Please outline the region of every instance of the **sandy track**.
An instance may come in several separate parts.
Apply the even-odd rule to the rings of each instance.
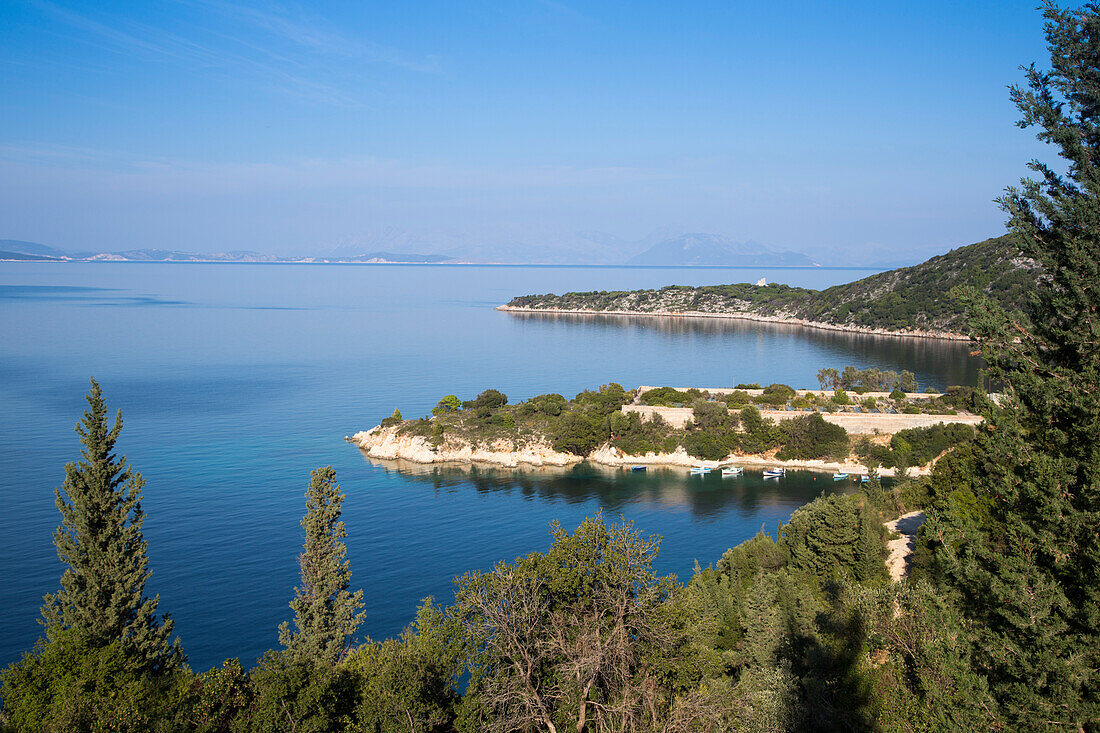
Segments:
[[[885,523],[886,528],[891,533],[900,533],[900,538],[889,540],[887,546],[889,554],[887,561],[887,566],[892,579],[897,583],[908,574],[910,560],[914,550],[917,533],[925,518],[925,513],[921,511],[914,511],[903,515],[895,520]]]

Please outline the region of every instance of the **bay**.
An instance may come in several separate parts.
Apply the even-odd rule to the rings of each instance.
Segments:
[[[52,498],[66,462],[78,458],[77,422],[90,374],[101,382],[111,408],[122,408],[126,424],[118,447],[145,477],[145,531],[153,573],[148,588],[171,614],[195,670],[238,656],[247,665],[274,644],[295,585],[305,491],[311,468],[332,464],[347,495],[344,514],[354,585],[364,588],[368,617],[361,632],[375,638],[398,634],[425,595],[449,602],[454,576],[548,546],[552,520],[569,530],[601,509],[664,539],[657,570],[689,578],[695,561],[712,564],[725,549],[777,524],[822,491],[838,490],[827,477],[801,472],[767,484],[752,471],[741,481],[660,470],[637,476],[585,466],[556,471],[398,465],[367,461],[342,436],[374,425],[398,407],[407,418],[424,414],[446,393],[469,397],[491,386],[517,400],[552,390],[569,396],[602,383],[719,386],[752,382],[814,386],[817,368],[852,366],[912,370],[923,385],[973,384],[978,366],[965,343],[886,338],[723,320],[515,316],[492,309],[517,294],[770,280],[817,288],[861,278],[874,271],[842,269],[245,265],[98,263],[0,263],[0,582],[7,591],[0,613],[0,666],[34,645],[42,595],[56,588],[61,569],[50,540],[59,518]]]

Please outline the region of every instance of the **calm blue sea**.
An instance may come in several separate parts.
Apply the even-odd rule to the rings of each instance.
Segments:
[[[552,519],[571,529],[601,508],[664,538],[658,570],[688,578],[694,563],[712,564],[726,549],[786,519],[795,508],[833,485],[829,479],[794,473],[782,484],[765,484],[754,474],[740,481],[665,471],[641,475],[590,469],[521,472],[472,468],[428,468],[373,464],[342,439],[399,409],[407,418],[424,414],[447,392],[469,397],[490,386],[505,391],[513,401],[551,390],[569,395],[604,383],[719,386],[751,381],[813,387],[818,368],[850,365],[913,370],[924,386],[974,383],[977,366],[966,344],[866,337],[739,322],[644,319],[521,317],[492,310],[516,294],[770,280],[817,288],[861,278],[872,271],[844,269],[715,269],[428,266],[215,265],[104,263],[0,263],[0,588],[0,666],[13,661],[37,639],[40,597],[56,587],[61,569],[50,540],[59,519],[52,494],[80,447],[73,428],[82,411],[89,374],[100,380],[111,408],[122,408],[125,421],[120,448],[145,478],[146,531],[153,574],[148,589],[172,615],[194,669],[202,670],[235,656],[248,665],[275,642],[295,586],[305,490],[311,468],[332,464],[347,495],[344,513],[354,585],[364,588],[368,617],[361,633],[377,638],[398,634],[428,594],[448,603],[454,576],[548,546]]]

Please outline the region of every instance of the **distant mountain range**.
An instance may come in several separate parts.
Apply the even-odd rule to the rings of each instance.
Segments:
[[[0,261],[110,261],[133,262],[188,262],[265,263],[408,263],[425,264],[446,262],[453,258],[444,255],[405,253],[379,251],[340,256],[283,257],[250,251],[233,251],[213,253],[195,253],[154,249],[142,249],[111,252],[69,252],[45,245],[17,240],[0,240]]]
[[[357,243],[342,245],[325,254],[309,256],[279,256],[252,251],[190,252],[176,250],[142,249],[99,251],[74,251],[21,240],[0,240],[0,260],[19,261],[231,262],[348,263],[465,263],[686,266],[815,266],[815,262],[805,254],[776,250],[752,241],[740,242],[721,235],[702,233],[672,234],[668,232],[656,232],[640,240],[628,241],[600,232],[532,232],[521,235],[496,234],[491,236],[445,234],[429,236],[396,229],[388,229]]]
[[[691,233],[659,242],[629,259],[626,264],[639,265],[705,266],[813,266],[817,264],[804,254],[785,251],[776,251],[754,242],[738,242],[720,235],[700,233]]]

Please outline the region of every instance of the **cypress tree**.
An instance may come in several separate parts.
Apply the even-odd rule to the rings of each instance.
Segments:
[[[340,519],[344,496],[335,482],[336,472],[330,466],[313,470],[307,496],[307,512],[301,523],[306,534],[303,553],[299,557],[301,584],[289,606],[294,610],[296,631],[292,632],[285,621],[280,627],[280,641],[295,658],[329,667],[335,666],[346,654],[350,639],[365,616],[362,610],[363,591],[349,592],[351,574],[343,540],[347,536],[344,524]]]
[[[120,410],[110,428],[100,385],[93,378],[87,400],[89,406],[76,428],[83,445],[81,461],[65,465],[66,475],[61,489],[55,490],[55,501],[63,521],[53,535],[59,558],[68,566],[62,577],[60,590],[46,596],[42,614],[48,640],[54,640],[61,632],[78,635],[82,643],[97,649],[118,642],[136,671],[158,674],[176,670],[185,661],[178,639],[170,641],[173,623],[167,614],[159,623],[156,614],[159,597],[145,597],[145,584],[149,577],[147,547],[141,531],[145,515],[140,504],[144,478],[129,466],[124,456],[115,456],[114,447],[123,425]]]
[[[977,466],[971,508],[948,502],[932,512],[926,533],[934,538],[937,579],[963,613],[972,669],[981,675],[1001,709],[988,714],[1015,729],[1086,728],[1100,720],[1100,492],[1100,5],[1090,2],[1075,10],[1063,10],[1048,2],[1044,5],[1045,31],[1052,58],[1052,70],[1026,69],[1027,87],[1013,87],[1010,94],[1022,113],[1021,127],[1039,126],[1038,138],[1057,147],[1066,168],[1062,174],[1038,160],[1029,164],[1038,177],[1008,191],[999,201],[1008,214],[1013,241],[1021,255],[1039,262],[1044,273],[1027,308],[1028,323],[1019,323],[972,292],[975,335],[989,364],[989,377],[1003,394],[997,405],[987,401],[982,410],[986,420],[974,443]]]

